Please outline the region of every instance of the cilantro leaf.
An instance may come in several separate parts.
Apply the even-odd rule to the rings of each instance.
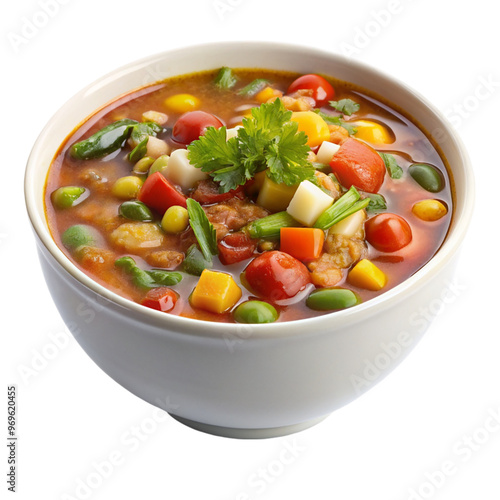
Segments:
[[[343,120],[340,116],[333,116],[320,111],[319,109],[313,110],[327,122],[335,125],[340,126],[346,129],[350,135],[354,135],[357,131],[356,127]]]
[[[269,177],[276,182],[291,185],[313,177],[314,169],[307,159],[309,148],[306,143],[308,137],[302,132],[297,134],[298,124],[290,121],[293,112],[286,109],[280,99],[269,103],[265,103],[258,107],[252,108],[252,117],[243,119],[242,126],[238,131],[238,135],[226,141],[226,132],[225,127],[218,129],[210,127],[206,130],[205,135],[194,141],[188,147],[188,157],[191,164],[210,174],[215,181],[219,183],[221,192],[227,192],[243,184],[257,173],[268,168]]]
[[[366,197],[370,198],[370,202],[366,208],[367,211],[373,211],[386,210],[387,208],[387,204],[385,199],[382,195],[375,193],[365,193]]]
[[[400,179],[403,174],[403,170],[398,164],[395,158],[392,154],[378,152],[382,159],[391,178],[396,179]]]
[[[346,115],[350,116],[356,112],[360,110],[360,105],[354,101],[350,99],[342,99],[338,101],[329,101],[329,105],[338,111]]]
[[[217,255],[218,251],[215,228],[209,220],[200,204],[192,198],[188,198],[186,201],[189,218],[189,223],[196,237],[201,250],[206,260],[211,261],[213,255]]]
[[[307,137],[304,132],[297,133],[298,125],[296,122],[288,122],[283,125],[280,136],[268,146],[265,156],[267,164],[269,168],[269,176],[275,183],[284,183],[287,185],[292,185],[307,179],[314,177],[314,168],[305,158],[310,148],[307,145]]]

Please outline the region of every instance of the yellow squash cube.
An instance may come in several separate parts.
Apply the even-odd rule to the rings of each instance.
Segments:
[[[301,111],[292,113],[291,121],[294,121],[298,123],[298,132],[303,131],[308,138],[307,143],[308,146],[313,147],[319,146],[324,141],[330,139],[330,131],[328,126],[324,119],[316,113],[312,111]]]
[[[383,288],[387,282],[387,277],[384,272],[380,270],[377,266],[367,259],[361,259],[350,271],[347,278],[348,282],[357,287],[373,291],[377,291]]]
[[[368,120],[359,120],[353,123],[357,130],[355,137],[375,145],[382,144],[389,144],[394,142],[394,137],[391,131],[385,126],[376,122]]]
[[[278,184],[273,181],[264,173],[262,185],[256,203],[260,206],[272,212],[279,212],[285,210],[288,206],[298,187],[298,185],[287,186],[286,184]]]
[[[212,271],[205,269],[202,273],[198,282],[190,298],[191,306],[215,313],[222,313],[232,308],[242,296],[241,290],[234,280],[231,275],[222,272]]]
[[[200,99],[190,94],[178,94],[168,97],[165,101],[165,105],[170,109],[175,112],[180,114],[198,109],[201,103]]]

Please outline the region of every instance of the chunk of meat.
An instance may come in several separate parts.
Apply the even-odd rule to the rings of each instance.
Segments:
[[[183,262],[184,258],[184,254],[180,252],[173,250],[162,250],[158,251],[152,252],[144,257],[148,264],[154,267],[167,269],[171,270],[176,268]]]
[[[211,206],[205,209],[206,214],[209,220],[214,224],[222,224],[230,231],[235,231],[240,229],[251,221],[267,216],[269,212],[263,208],[251,202],[237,198],[232,198],[226,202]]]
[[[100,169],[92,167],[83,169],[79,174],[78,177],[80,183],[84,186],[96,192],[106,192],[110,187],[110,182],[106,175]]]
[[[316,103],[313,97],[311,96],[313,91],[310,89],[301,89],[291,95],[284,95],[281,99],[285,108],[291,111],[310,111],[315,107]]]
[[[164,236],[160,228],[155,223],[137,222],[127,222],[122,224],[111,233],[109,238],[112,244],[126,252],[137,253],[143,250],[161,246],[164,241]]]
[[[110,266],[114,264],[115,256],[113,252],[109,250],[92,246],[82,246],[77,249],[75,256],[83,268],[93,272],[98,272],[104,266]]]
[[[120,221],[117,217],[118,209],[118,204],[113,201],[111,202],[105,202],[101,200],[94,201],[87,199],[84,203],[80,204],[73,208],[74,214],[80,218],[82,222],[99,226],[99,228],[109,233],[119,226]]]
[[[335,286],[343,277],[343,270],[348,268],[367,255],[367,247],[364,238],[364,230],[362,224],[352,237],[348,237],[341,234],[336,234],[329,232],[324,244],[325,252],[317,259],[308,263],[308,267],[311,272],[311,277],[313,282],[316,286],[325,287]]]
[[[332,178],[320,171],[316,171],[314,175],[318,180],[321,186],[328,191],[331,196],[336,200],[341,196],[342,192],[341,188],[339,183],[335,182]]]
[[[328,127],[330,131],[330,142],[332,142],[336,144],[342,144],[345,140],[349,138],[349,133],[344,127],[337,125],[332,124],[328,124]]]
[[[308,263],[307,266],[311,272],[311,279],[314,285],[321,287],[330,287],[334,286],[342,280],[343,276],[343,271],[336,266],[336,260],[334,256],[325,252],[317,259]]]

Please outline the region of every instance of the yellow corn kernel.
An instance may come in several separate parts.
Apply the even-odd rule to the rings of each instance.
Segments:
[[[255,95],[255,98],[258,102],[263,103],[267,102],[270,99],[274,97],[282,97],[283,93],[282,92],[278,90],[268,86]]]
[[[202,273],[198,282],[190,298],[191,305],[195,307],[215,313],[222,313],[228,310],[234,306],[242,296],[241,290],[234,280],[231,275],[222,272],[212,271],[205,269]]]
[[[375,145],[380,144],[389,144],[394,142],[394,136],[388,127],[376,122],[368,120],[359,120],[353,123],[357,130],[355,137]]]
[[[260,206],[272,212],[279,212],[285,210],[288,206],[298,187],[297,185],[288,186],[284,184],[278,184],[273,181],[265,174],[263,180],[256,203]]]
[[[121,199],[131,199],[136,198],[138,193],[142,186],[143,181],[139,177],[133,176],[126,176],[120,178],[116,180],[112,187],[112,194]]]
[[[316,113],[312,111],[301,111],[297,112],[293,112],[292,115],[291,120],[298,123],[298,131],[302,131],[308,136],[307,145],[311,147],[319,146],[324,141],[330,139],[330,131],[328,126],[324,119]]]
[[[441,202],[437,200],[433,199],[427,199],[418,202],[414,204],[412,208],[412,212],[419,218],[424,221],[436,221],[446,215],[448,211],[447,207]]]
[[[189,221],[188,213],[187,209],[181,206],[174,205],[168,208],[163,216],[161,223],[162,228],[166,233],[176,234],[181,232],[187,228]]]
[[[177,113],[184,113],[190,111],[196,110],[200,106],[201,102],[198,98],[190,94],[177,94],[167,98],[165,101],[165,105],[173,111]]]
[[[367,259],[361,259],[350,271],[347,278],[348,282],[357,287],[373,291],[377,291],[383,288],[387,282],[387,277],[384,272],[380,270],[377,266]]]

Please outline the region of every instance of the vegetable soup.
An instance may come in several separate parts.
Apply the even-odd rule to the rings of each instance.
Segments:
[[[160,311],[201,320],[246,323],[263,323],[301,319],[354,307],[394,287],[419,270],[436,253],[446,237],[452,214],[452,182],[444,160],[426,133],[401,109],[395,109],[387,99],[354,85],[316,74],[303,75],[260,69],[223,69],[175,77],[137,90],[119,98],[95,112],[68,137],[54,159],[47,177],[45,200],[48,223],[54,240],[72,262],[97,282],[123,297]]]

